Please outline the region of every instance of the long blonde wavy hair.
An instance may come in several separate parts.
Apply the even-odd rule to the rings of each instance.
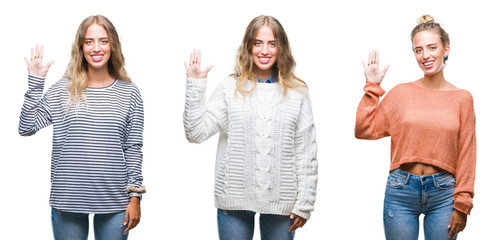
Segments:
[[[261,15],[253,19],[247,27],[242,43],[238,50],[234,73],[230,74],[237,79],[236,86],[236,93],[239,92],[244,96],[250,94],[256,89],[257,79],[254,69],[255,65],[253,61],[252,50],[256,40],[256,36],[259,30],[263,26],[267,26],[272,30],[276,41],[277,51],[277,60],[273,66],[273,74],[277,74],[277,79],[283,88],[283,95],[286,96],[288,88],[292,88],[307,87],[306,83],[294,75],[294,69],[296,64],[292,54],[287,35],[279,21],[275,17]],[[253,85],[251,90],[247,90],[244,88],[248,81],[251,81]]]
[[[84,56],[83,49],[83,45],[85,41],[85,35],[88,27],[92,24],[97,24],[103,27],[106,31],[108,35],[111,49],[111,54],[107,65],[109,74],[114,78],[126,81],[131,81],[130,77],[128,76],[124,66],[125,62],[122,52],[118,34],[114,26],[109,19],[101,15],[93,15],[95,16],[90,16],[83,20],[79,26],[72,46],[71,55],[71,59],[65,72],[64,77],[70,80],[68,87],[68,91],[71,102],[70,106],[75,103],[86,101],[85,95],[88,79],[88,63]]]

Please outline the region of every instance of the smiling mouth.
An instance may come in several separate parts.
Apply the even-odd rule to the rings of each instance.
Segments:
[[[426,69],[429,69],[433,67],[434,61],[429,61],[427,62],[426,62],[423,64]]]
[[[91,59],[95,62],[98,62],[102,60],[103,58],[103,54],[99,54],[95,55],[91,55]]]
[[[271,58],[272,57],[258,57],[259,60],[261,64],[268,64],[270,62]]]

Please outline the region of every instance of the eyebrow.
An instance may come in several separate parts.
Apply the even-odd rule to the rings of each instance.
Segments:
[[[94,40],[95,38],[88,38],[84,38],[84,40]],[[109,37],[103,37],[101,38],[97,38],[95,39],[109,39]]]
[[[427,44],[426,47],[433,46],[434,45],[438,45],[438,43],[429,43],[431,44]],[[423,48],[420,46],[416,47],[418,46],[414,46],[415,50],[417,48]]]

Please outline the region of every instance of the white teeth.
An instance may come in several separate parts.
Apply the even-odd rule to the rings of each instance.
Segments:
[[[102,57],[102,55],[98,55],[96,56],[92,56],[92,58],[97,59],[101,59]]]
[[[433,62],[428,62],[423,65],[428,66],[429,66],[433,64]]]

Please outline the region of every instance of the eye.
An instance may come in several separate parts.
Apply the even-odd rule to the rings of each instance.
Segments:
[[[254,46],[258,47],[262,45],[263,44],[259,41],[256,41],[254,44]]]
[[[420,49],[415,49],[415,53],[419,53],[423,50]]]
[[[276,42],[270,42],[269,45],[271,47],[276,47]]]
[[[93,43],[93,41],[91,40],[85,40],[84,44],[87,45],[92,45]]]
[[[101,43],[102,44],[106,45],[107,44],[110,42],[107,40],[102,40]]]
[[[430,50],[436,50],[438,48],[436,46],[432,46],[431,48],[430,46]]]

